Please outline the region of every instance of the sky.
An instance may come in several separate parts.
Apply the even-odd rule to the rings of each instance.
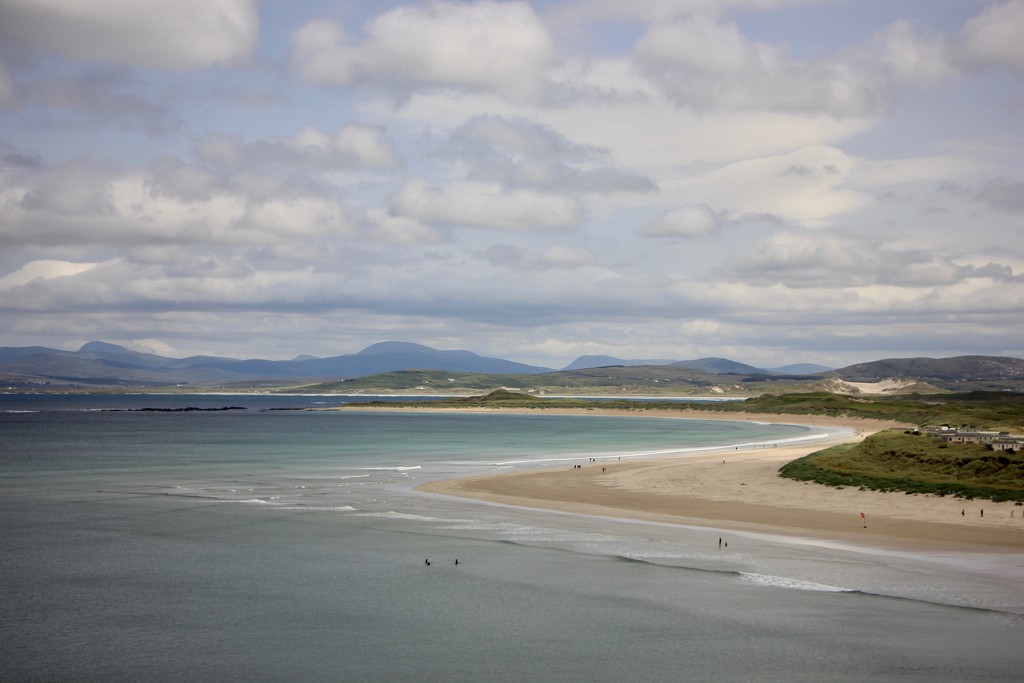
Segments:
[[[274,359],[347,354],[384,340],[406,341],[557,368],[590,353],[629,359],[724,357],[767,368],[805,361],[835,367],[882,358],[976,354],[1024,357],[1024,0],[562,0],[453,2],[322,0],[0,0],[0,346],[76,347],[96,339],[177,358],[197,354]]]

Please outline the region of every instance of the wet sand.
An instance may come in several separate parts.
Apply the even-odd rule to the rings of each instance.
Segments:
[[[514,506],[714,528],[796,536],[914,550],[1018,551],[1024,547],[1024,506],[921,494],[883,493],[794,481],[778,476],[778,469],[786,462],[837,443],[856,440],[881,429],[905,426],[887,422],[812,416],[729,414],[713,411],[641,411],[629,413],[597,409],[578,413],[702,419],[728,419],[844,427],[856,430],[856,435],[805,444],[636,460],[600,459],[576,469],[571,467],[430,482],[418,487],[420,491],[476,499]]]

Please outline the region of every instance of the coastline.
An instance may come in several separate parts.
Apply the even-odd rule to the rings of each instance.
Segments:
[[[552,409],[564,413],[768,422],[851,429],[854,434],[805,444],[660,457],[651,459],[599,460],[578,468],[546,469],[427,482],[415,488],[424,493],[474,499],[491,503],[583,515],[639,520],[728,531],[757,533],[835,543],[917,551],[1018,552],[1024,548],[1024,507],[1005,502],[839,488],[781,478],[777,473],[782,464],[832,445],[859,440],[882,429],[907,426],[897,423],[862,419],[770,414],[724,414],[719,411],[641,411]]]

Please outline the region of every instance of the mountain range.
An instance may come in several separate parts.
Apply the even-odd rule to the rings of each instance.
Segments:
[[[468,351],[445,351],[407,342],[384,342],[372,345],[356,353],[323,358],[305,355],[286,361],[195,356],[177,359],[133,351],[118,345],[93,340],[76,351],[66,351],[41,347],[0,347],[0,374],[8,379],[47,380],[51,382],[121,385],[157,385],[218,383],[303,381],[348,378],[408,369],[444,370],[496,374],[531,374],[547,372],[551,369],[500,359],[483,357]]]
[[[713,357],[688,360],[621,359],[602,355],[583,355],[562,369],[563,371],[615,366],[669,365],[699,370],[713,374],[746,373],[782,374],[795,375],[816,374],[830,371],[832,368],[816,364],[804,363],[765,369],[726,359]]]
[[[807,363],[766,369],[722,358],[703,358],[691,360],[627,360],[606,356],[582,356],[560,370],[482,356],[465,350],[439,350],[423,345],[396,341],[380,342],[355,353],[322,358],[304,355],[285,361],[197,356],[178,359],[135,351],[113,344],[93,340],[74,352],[43,347],[0,347],[0,379],[13,389],[42,384],[54,386],[130,387],[188,385],[197,387],[259,385],[293,385],[345,381],[396,372],[433,371],[478,375],[501,375],[502,381],[515,386],[512,377],[521,377],[522,387],[550,386],[572,388],[617,384],[630,388],[684,386],[699,388],[722,384],[741,387],[789,382],[798,387],[827,386],[827,382],[875,382],[885,379],[901,379],[907,385],[921,382],[948,389],[964,382],[990,382],[990,388],[1016,388],[1017,382],[1024,386],[1024,360],[1006,357],[964,356],[943,359],[921,358],[879,360],[836,369]],[[405,376],[409,382],[419,381],[411,375]]]

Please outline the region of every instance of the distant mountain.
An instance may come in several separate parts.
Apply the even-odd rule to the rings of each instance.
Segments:
[[[768,371],[749,365],[726,359],[713,357],[684,361],[678,361],[671,364],[677,366],[714,374],[766,374]]]
[[[465,350],[438,350],[422,345],[403,342],[382,342],[370,346],[355,354],[297,362],[295,366],[304,376],[359,376],[384,372],[413,369],[444,370],[493,374],[537,374],[551,371],[550,368],[529,365],[501,359],[484,357]]]
[[[44,347],[0,348],[0,372],[9,378],[22,378],[28,381],[122,385],[151,385],[183,383],[214,383],[283,380],[320,380],[328,378],[349,378],[407,369],[440,370],[497,374],[535,374],[552,370],[501,359],[483,357],[468,351],[446,351],[404,342],[385,342],[373,345],[357,353],[325,358],[302,356],[290,361],[255,359],[244,360],[206,356],[175,359],[132,351],[120,346],[103,342],[89,342],[76,351],[64,351]]]
[[[41,347],[8,347],[0,349],[0,371],[8,380],[65,384],[80,384],[127,386],[165,385],[186,382],[203,382],[230,381],[233,376],[214,371],[175,366],[182,361],[131,351],[120,346],[101,342],[89,342],[75,352]]]
[[[798,363],[769,369],[772,373],[786,375],[805,375],[820,374],[833,371],[834,368],[811,363]]]
[[[1024,380],[1024,360],[1010,357],[976,356],[959,356],[943,359],[919,358],[887,359],[857,364],[835,370],[833,374],[847,381],[860,381],[865,382],[891,378],[906,378],[944,382],[956,381],[1009,380]]]
[[[676,362],[672,360],[626,360],[604,355],[585,355],[579,357],[561,370],[566,371],[615,366],[667,365]]]
[[[360,378],[398,372],[461,373],[465,386],[510,386],[577,389],[589,387],[622,387],[624,392],[663,390],[668,386],[710,389],[719,385],[753,391],[763,390],[765,383],[794,390],[819,390],[838,379],[848,382],[876,382],[893,379],[913,379],[916,385],[955,391],[1018,391],[1024,383],[1024,359],[972,355],[941,359],[924,358],[888,359],[858,364],[831,371],[816,365],[801,364],[767,370],[723,358],[703,358],[689,361],[625,360],[607,356],[582,356],[561,371],[476,354],[465,350],[440,350],[418,344],[392,341],[374,344],[358,352],[324,358],[303,355],[287,361],[196,356],[178,359],[138,352],[105,342],[89,342],[75,352],[36,346],[0,348],[0,377],[9,386],[28,386],[36,384],[139,387],[181,384],[200,386],[298,385]],[[421,384],[439,383],[436,376],[426,374],[421,380],[411,375],[403,378]],[[546,375],[542,381],[527,376]]]
[[[809,363],[801,363],[766,369],[753,366],[722,358],[704,358],[685,361],[661,359],[638,359],[628,360],[605,355],[585,355],[579,357],[561,370],[568,371],[595,368],[621,366],[621,367],[671,365],[693,369],[712,374],[767,374],[792,376],[821,374],[833,370],[833,368]]]
[[[578,358],[562,370],[567,371],[595,368],[620,366],[624,367],[645,366],[664,366],[668,365],[686,368],[712,374],[763,374],[772,372],[760,368],[722,358],[704,358],[692,360],[672,360],[658,359],[628,360],[602,355],[586,355]]]
[[[36,355],[55,352],[55,350],[46,347],[36,346],[30,347],[0,347],[0,364],[18,361]]]

